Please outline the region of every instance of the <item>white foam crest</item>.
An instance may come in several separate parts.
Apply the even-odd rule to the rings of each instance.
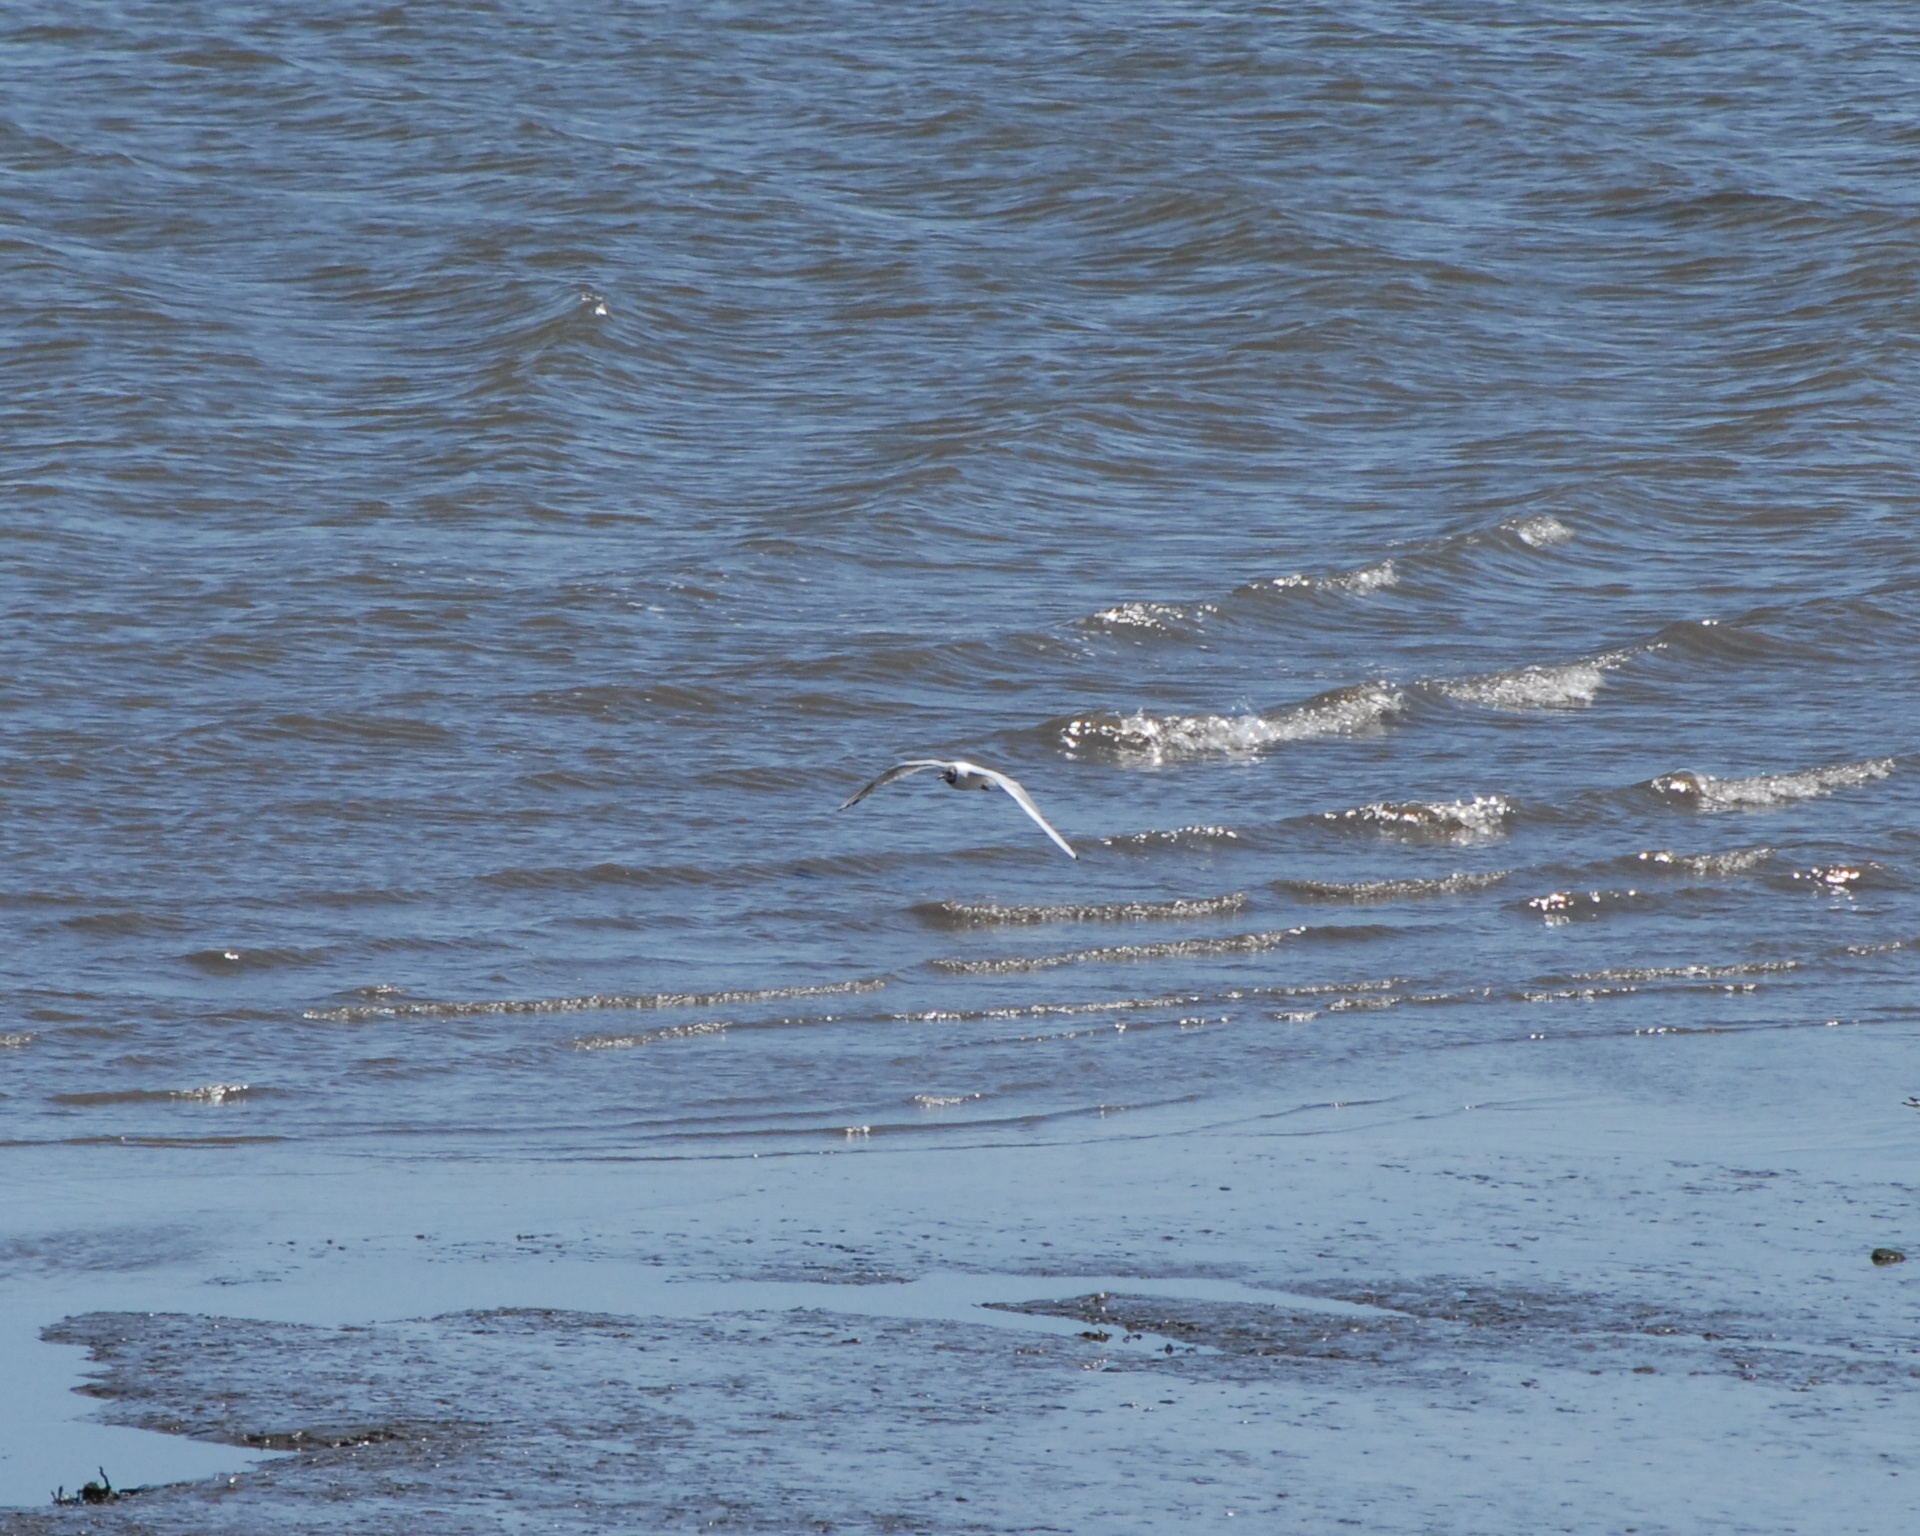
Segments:
[[[1725,780],[1686,769],[1650,780],[1650,788],[1668,799],[1707,811],[1762,809],[1825,795],[1889,776],[1896,766],[1893,757],[1844,764],[1828,765],[1787,773]]]
[[[1325,579],[1324,585],[1332,589],[1361,593],[1365,593],[1398,585],[1399,577],[1393,559],[1388,559],[1377,564]]]
[[[1171,1009],[1190,1006],[1203,1000],[1198,994],[1167,997],[1123,999],[1076,1003],[1047,1003],[968,1010],[928,1010],[890,1015],[892,1019],[901,1022],[961,1022],[1031,1017],[1072,1016],[1110,1012]]]
[[[937,959],[931,962],[934,968],[951,973],[992,975],[1038,971],[1073,964],[1133,961],[1143,959],[1205,957],[1266,951],[1296,939],[1308,931],[1305,926],[1218,938],[1103,947],[1049,955],[975,960]]]
[[[1382,680],[1334,690],[1288,708],[1242,715],[1156,716],[1143,711],[1127,716],[1083,717],[1070,722],[1062,731],[1063,744],[1071,752],[1098,747],[1124,758],[1154,763],[1193,757],[1249,755],[1285,742],[1356,733],[1378,727],[1386,718],[1404,707],[1404,693]]]
[[[1198,623],[1219,612],[1213,603],[1181,604],[1140,600],[1119,604],[1077,621],[1077,626],[1083,629],[1161,633],[1176,633],[1193,628]]]
[[[34,1033],[16,1033],[0,1034],[0,1049],[16,1049],[23,1048],[33,1042],[38,1036]]]
[[[1630,985],[1617,986],[1592,986],[1551,990],[1530,990],[1521,993],[1522,1000],[1532,1003],[1539,1003],[1559,1001],[1578,1001],[1591,1002],[1613,997],[1622,997],[1634,994],[1637,989]]]
[[[1219,896],[1168,900],[1023,906],[945,901],[929,904],[915,910],[935,921],[948,926],[1009,926],[1060,923],[1122,923],[1195,920],[1239,913],[1251,903],[1244,891]]]
[[[1487,872],[1456,872],[1446,877],[1393,879],[1355,882],[1335,882],[1308,880],[1284,880],[1272,882],[1275,889],[1304,899],[1366,903],[1413,899],[1430,899],[1482,890],[1509,879],[1510,870]]]
[[[1529,665],[1474,677],[1438,681],[1431,686],[1457,701],[1510,712],[1538,709],[1562,709],[1588,707],[1604,685],[1607,673],[1620,667],[1633,653],[1619,652],[1559,665]]]
[[[636,1048],[663,1041],[724,1034],[728,1026],[724,1021],[706,1021],[635,1034],[590,1036],[577,1038],[569,1043],[576,1049],[587,1051]]]
[[[1724,978],[1778,973],[1799,969],[1799,960],[1787,960],[1740,962],[1716,965],[1700,963],[1657,967],[1611,968],[1593,972],[1573,973],[1568,979],[1578,981],[1623,982],[1635,983],[1664,980],[1714,980]]]
[[[1241,590],[1258,590],[1262,588],[1279,591],[1344,592],[1363,594],[1397,585],[1400,578],[1393,560],[1388,559],[1372,565],[1328,576],[1316,576],[1299,573],[1271,578]]]
[[[1502,524],[1504,528],[1529,546],[1537,548],[1549,547],[1570,542],[1575,535],[1563,522],[1549,514],[1541,514]]]
[[[1295,985],[1253,989],[1261,995],[1277,997],[1303,997],[1390,991],[1408,985],[1408,977],[1387,977],[1385,978]]]
[[[318,1022],[362,1022],[383,1019],[424,1017],[429,1018],[562,1013],[587,1011],[646,1010],[733,1005],[772,1000],[875,991],[889,984],[886,977],[820,985],[701,993],[603,994],[551,998],[430,1002],[367,1005],[304,1011],[302,1018]]]
[[[215,1083],[195,1088],[169,1091],[168,1097],[179,1100],[219,1105],[234,1101],[247,1095],[251,1092],[249,1084]]]
[[[1381,802],[1321,814],[1324,821],[1345,826],[1373,827],[1380,830],[1449,841],[1465,841],[1503,835],[1516,810],[1512,802],[1505,795],[1491,794],[1454,802]]]
[[[1774,854],[1772,847],[1760,847],[1709,854],[1683,855],[1667,850],[1644,850],[1635,856],[1640,863],[1659,869],[1672,869],[1707,878],[1725,877],[1747,872],[1770,860]]]

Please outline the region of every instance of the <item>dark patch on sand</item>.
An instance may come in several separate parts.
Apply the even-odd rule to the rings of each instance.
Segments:
[[[1031,1438],[1034,1420],[1060,1410],[1051,1393],[1063,1373],[1076,1373],[1085,1345],[1004,1330],[800,1312],[701,1320],[642,1320],[558,1311],[506,1310],[358,1327],[331,1328],[174,1314],[93,1313],[47,1329],[49,1340],[87,1346],[98,1369],[87,1387],[111,1421],[246,1448],[296,1452],[237,1477],[147,1490],[136,1523],[115,1528],[148,1533],[276,1533],[387,1529],[498,1533],[504,1519],[558,1520],[570,1531],[689,1529],[915,1531],[978,1530],[984,1513],[995,1530],[1048,1530],[1050,1522],[1015,1505],[983,1509],[998,1475],[1043,1491],[1055,1472]],[[16,1536],[67,1529],[54,1511],[0,1516],[0,1529]]]
[[[1440,1281],[1379,1288],[1326,1287],[1301,1290],[1348,1306],[1351,1310],[1321,1311],[1278,1305],[1209,1302],[1107,1293],[995,1306],[997,1310],[1070,1319],[1125,1337],[1153,1335],[1185,1347],[1191,1372],[1244,1378],[1252,1367],[1350,1371],[1366,1366],[1430,1378],[1437,1371],[1481,1372],[1498,1363],[1529,1370],[1637,1371],[1666,1370],[1795,1384],[1808,1380],[1879,1385],[1920,1382],[1920,1363],[1896,1358],[1894,1346],[1864,1348],[1846,1337],[1780,1342],[1777,1325],[1720,1313],[1699,1313],[1600,1295],[1456,1285]]]
[[[1067,1320],[1052,1333],[1014,1322],[987,1324],[859,1316],[855,1285],[843,1311],[795,1310],[674,1319],[513,1308],[357,1327],[319,1327],[178,1314],[94,1313],[65,1320],[45,1337],[89,1348],[96,1370],[86,1389],[112,1421],[285,1456],[230,1478],[150,1489],[111,1519],[113,1530],[150,1536],[288,1536],[391,1528],[447,1536],[554,1525],[569,1531],[963,1532],[1196,1529],[1221,1509],[1300,1494],[1299,1509],[1352,1508],[1348,1469],[1279,1461],[1281,1446],[1308,1444],[1330,1402],[1371,1403],[1431,1447],[1460,1411],[1523,1425],[1537,1400],[1630,1426],[1648,1411],[1644,1394],[1691,1375],[1739,1379],[1761,1419],[1785,1404],[1847,1424],[1914,1389],[1920,1365],[1914,1338],[1848,1339],[1842,1319],[1807,1316],[1800,1327],[1601,1294],[1504,1288],[1442,1279],[1300,1288],[1272,1304],[1101,1293],[1004,1305],[1000,1312]],[[52,1536],[73,1512],[51,1509],[0,1517],[6,1536]]]

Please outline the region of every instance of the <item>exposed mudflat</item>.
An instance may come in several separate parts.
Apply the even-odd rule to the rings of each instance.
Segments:
[[[516,1529],[1152,1530],[1251,1516],[1255,1528],[1308,1523],[1357,1508],[1375,1529],[1463,1528],[1474,1501],[1495,1494],[1472,1474],[1473,1446],[1551,1462],[1600,1433],[1658,1477],[1661,1461],[1706,1448],[1687,1414],[1713,1404],[1713,1454],[1778,1450],[1780,1415],[1852,1444],[1842,1459],[1865,1474],[1920,1384],[1920,1340],[1862,1340],[1812,1319],[1808,1338],[1781,1337],[1758,1319],[1605,1297],[1432,1284],[1272,1305],[1110,1293],[994,1305],[1001,1311],[1084,1323],[1072,1336],[807,1308],[682,1320],[517,1307],[350,1328],[173,1314],[89,1313],[55,1326],[48,1338],[87,1347],[96,1368],[89,1388],[113,1421],[242,1447],[295,1453],[241,1478],[152,1489],[98,1514],[119,1530],[187,1533],[400,1528],[452,1532]],[[1610,1509],[1585,1507],[1577,1459],[1565,1485],[1495,1498],[1510,1511],[1531,1502],[1533,1529],[1616,1529]],[[64,1511],[9,1520],[14,1533],[70,1529]],[[1584,1497],[1605,1496],[1618,1468],[1588,1467]],[[1459,1461],[1448,1476],[1423,1484],[1417,1468],[1436,1455]],[[1355,1439],[1330,1467],[1315,1447],[1349,1434]],[[1698,1529],[1680,1513],[1651,1529]],[[1355,1486],[1353,1465],[1381,1459]]]
[[[1323,1530],[1352,1519],[1387,1532],[1897,1531],[1920,1467],[1920,1339],[1910,1265],[1876,1265],[1859,1233],[1898,1225],[1899,1186],[1853,1176],[1874,1154],[1813,1152],[1800,1134],[1829,1101],[1811,1080],[1801,1104],[1745,1148],[1794,1155],[1732,1165],[1701,1154],[1740,1132],[1739,1114],[1703,1112],[1695,1126],[1604,1098],[1555,1134],[1552,1102],[1442,1111],[1434,1097],[1201,1127],[1186,1106],[1143,1112],[1110,1141],[888,1155],[880,1138],[836,1156],[563,1165],[506,1184],[459,1165],[374,1183],[344,1167],[256,1183],[203,1171],[230,1200],[228,1243],[205,1251],[165,1221],[120,1229],[122,1269],[56,1242],[11,1251],[8,1277],[32,1305],[117,1300],[48,1325],[41,1348],[74,1361],[96,1416],[232,1458],[226,1469],[105,1505],[0,1515],[8,1536],[86,1528],[134,1532],[623,1530],[1080,1531]],[[1753,1042],[1698,1036],[1664,1046],[1703,1057]],[[95,1475],[75,1443],[66,1488]]]

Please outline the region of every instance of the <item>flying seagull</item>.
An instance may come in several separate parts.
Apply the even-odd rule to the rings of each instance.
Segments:
[[[962,760],[915,759],[900,763],[883,772],[845,802],[840,809],[848,809],[875,790],[900,778],[925,770],[938,770],[945,783],[952,788],[964,790],[990,790],[997,787],[1007,792],[1059,848],[1070,857],[1077,859],[1077,854],[1061,834],[1048,822],[1024,788],[1010,776],[987,767]]]

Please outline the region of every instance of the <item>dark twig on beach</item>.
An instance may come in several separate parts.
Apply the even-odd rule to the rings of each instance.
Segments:
[[[120,1490],[114,1489],[103,1467],[98,1467],[99,1480],[86,1482],[77,1493],[67,1495],[62,1484],[53,1492],[53,1503],[62,1506],[95,1505],[115,1502],[135,1495],[145,1490],[138,1487]]]

